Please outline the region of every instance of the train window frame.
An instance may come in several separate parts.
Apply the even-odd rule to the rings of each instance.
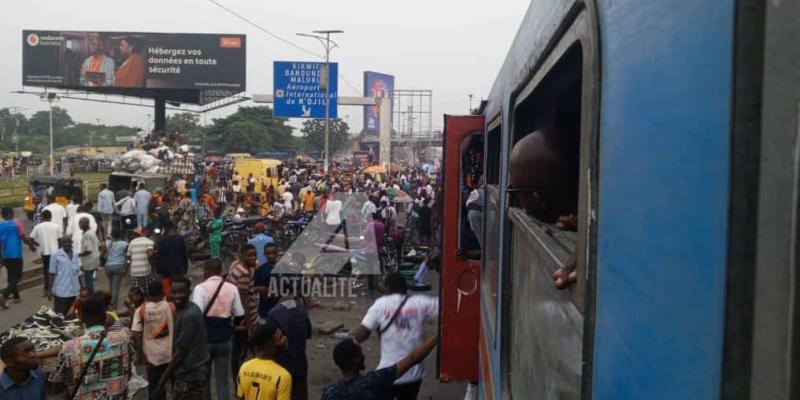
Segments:
[[[486,125],[484,137],[484,166],[483,170],[484,184],[484,199],[482,225],[483,225],[481,242],[485,248],[490,235],[488,228],[490,224],[488,212],[489,208],[490,192],[496,189],[498,206],[496,217],[501,217],[503,205],[501,192],[502,166],[503,106],[499,111],[492,117]],[[501,264],[499,261],[502,254],[497,251],[498,261],[495,266],[495,275],[494,287],[491,287],[489,280],[489,270],[487,250],[482,249],[481,266],[481,296],[485,299],[491,299],[491,304],[486,303],[486,310],[488,314],[486,319],[489,325],[491,334],[488,339],[493,343],[497,341],[498,317],[504,305],[504,300],[500,297],[502,290]],[[492,135],[496,135],[499,140],[497,149],[498,153],[496,171],[490,171],[490,148]],[[488,174],[496,172],[497,177],[490,181]],[[499,221],[494,221],[498,226],[498,232],[492,232],[491,234],[498,235],[500,226]]]
[[[594,343],[593,339],[595,318],[595,293],[597,266],[598,187],[599,151],[601,62],[599,30],[594,0],[583,0],[575,3],[562,21],[559,28],[535,63],[530,73],[510,95],[507,121],[509,130],[503,134],[507,139],[504,150],[507,156],[515,143],[518,124],[516,119],[521,104],[529,98],[558,63],[563,55],[577,44],[581,47],[580,119],[579,162],[578,227],[574,253],[577,259],[578,282],[569,289],[572,296],[572,302],[583,316],[582,361],[581,387],[584,393],[591,393]],[[501,279],[503,298],[513,297],[511,285],[512,262],[511,239],[514,226],[509,189],[508,156],[502,160],[505,167],[503,215],[506,219],[501,233],[503,246]],[[511,301],[504,301],[502,313],[506,317],[500,322],[504,329],[501,339],[501,357],[506,368],[510,368],[511,342],[510,333]],[[512,387],[511,376],[504,376],[502,385],[510,391]]]
[[[528,105],[524,104],[537,94],[536,89],[540,88],[543,83],[547,83],[551,73],[564,66],[559,63],[566,57],[576,51],[580,54],[581,80],[580,86],[581,100],[581,113],[579,171],[578,230],[576,234],[569,232],[559,237],[568,237],[573,240],[575,247],[570,254],[586,254],[588,238],[586,233],[589,229],[590,219],[588,218],[584,201],[589,197],[585,189],[593,181],[588,174],[584,174],[586,161],[584,157],[587,133],[584,125],[585,97],[586,60],[583,56],[585,52],[582,42],[576,30],[580,24],[580,19],[576,18],[566,33],[562,36],[554,49],[546,57],[542,65],[517,95],[512,97],[511,111],[509,118],[511,124],[508,137],[506,152],[510,155],[511,150],[516,142],[530,132],[520,132],[520,123],[517,117],[523,114],[522,109]],[[578,282],[569,290],[573,293],[572,302],[583,313],[586,309],[587,302],[583,291],[587,268],[587,257],[578,257],[576,270],[579,277]],[[545,237],[555,239],[554,233],[556,229],[553,224],[545,223],[533,218],[541,228],[536,230],[545,232]],[[510,209],[515,208],[512,194],[513,190],[507,178],[504,190],[507,194],[506,215],[511,215]],[[510,240],[512,225],[508,224],[504,234]],[[511,262],[510,253],[505,255],[506,263]],[[566,264],[566,260],[556,260],[558,265]],[[507,167],[505,176],[508,178],[510,171]],[[596,211],[589,210],[590,215],[595,215]],[[555,245],[563,247],[563,242]],[[522,223],[518,218],[516,223]]]

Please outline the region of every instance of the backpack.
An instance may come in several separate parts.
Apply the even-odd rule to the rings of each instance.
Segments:
[[[155,329],[147,338],[151,340],[165,337],[169,335],[169,328],[168,321],[165,321]],[[147,302],[144,302],[139,308],[139,313],[140,321],[142,328],[142,333],[144,334],[145,313],[145,309]],[[176,314],[176,309],[174,303],[170,302],[167,302],[170,308],[172,317],[174,322]]]

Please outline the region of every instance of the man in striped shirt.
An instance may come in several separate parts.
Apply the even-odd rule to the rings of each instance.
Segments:
[[[128,246],[127,253],[127,258],[132,280],[132,286],[140,289],[143,293],[147,293],[149,283],[155,279],[152,270],[150,259],[154,251],[154,242],[149,238],[150,234],[150,227],[144,227],[136,230],[139,236],[131,240]]]
[[[248,340],[257,325],[258,317],[259,294],[255,291],[253,277],[256,267],[257,258],[255,247],[251,244],[243,244],[240,250],[238,259],[231,264],[228,280],[235,285],[239,291],[241,300],[245,310],[244,317],[235,321],[235,331],[232,340],[231,365],[233,376],[238,376],[239,368],[246,357]]]

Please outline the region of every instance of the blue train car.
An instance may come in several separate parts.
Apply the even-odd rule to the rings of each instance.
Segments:
[[[483,399],[625,399],[800,398],[800,291],[798,223],[800,59],[800,0],[533,0],[481,112],[485,119],[483,170],[485,184],[480,281],[480,392]],[[525,211],[520,195],[548,196],[532,188],[515,188],[510,184],[512,148],[527,135],[542,129],[560,136],[569,152],[564,161],[575,178],[576,231],[564,230]],[[552,273],[575,266],[576,282],[566,290],[555,289]]]

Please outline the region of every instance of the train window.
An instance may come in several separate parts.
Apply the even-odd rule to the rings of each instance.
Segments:
[[[487,143],[486,156],[486,171],[485,184],[490,185],[498,185],[500,178],[501,141],[501,127],[499,124],[493,127],[491,125],[486,136]]]
[[[513,206],[521,207],[542,222],[553,224],[566,231],[577,231],[577,214],[579,186],[582,55],[580,44],[576,44],[568,50],[528,97],[515,110],[513,140],[509,163],[509,181],[515,194],[511,197]]]

